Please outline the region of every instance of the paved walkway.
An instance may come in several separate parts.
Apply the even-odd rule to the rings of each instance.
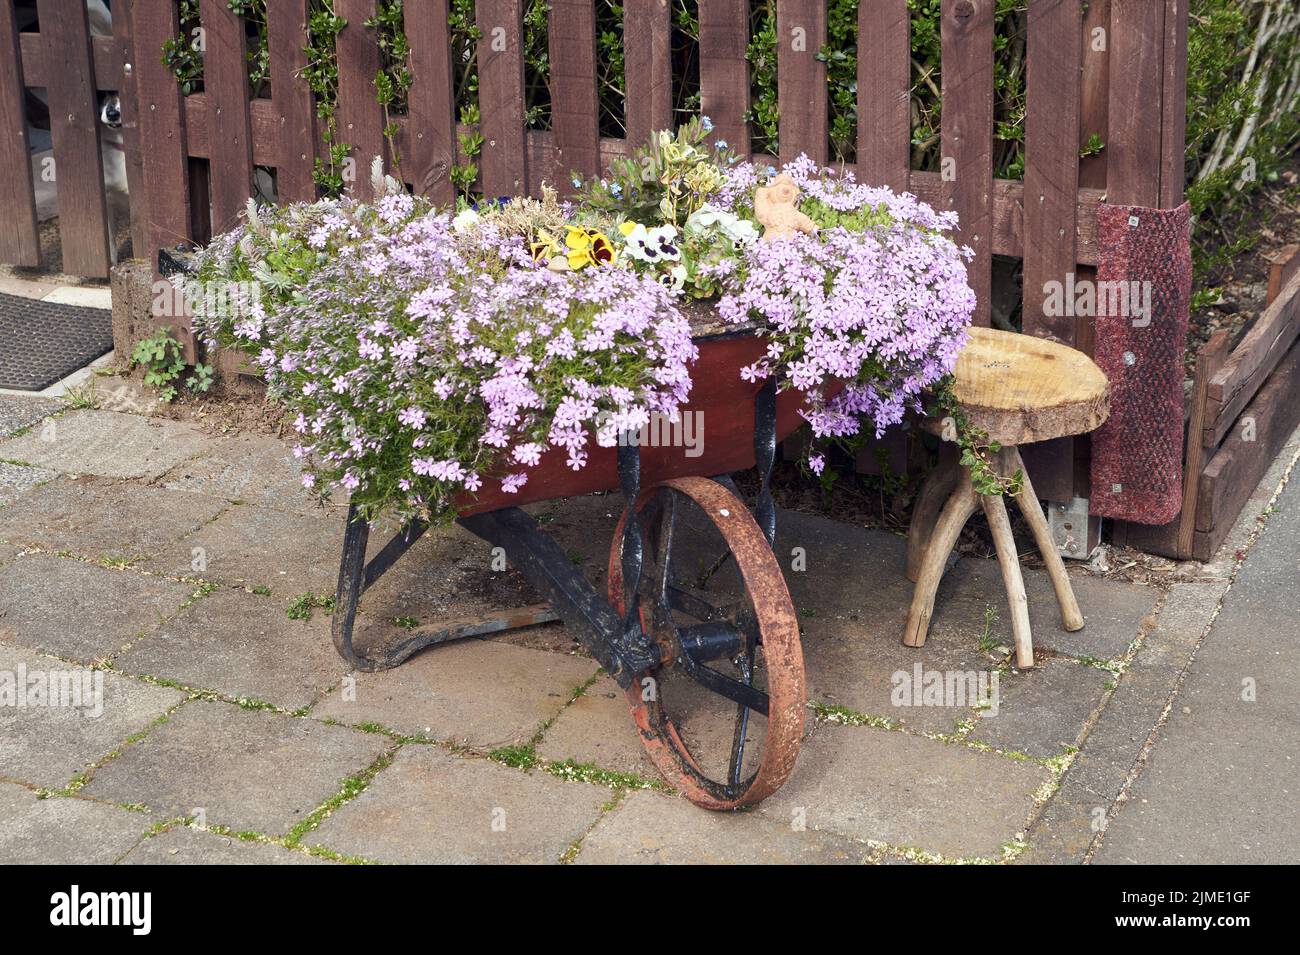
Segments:
[[[1093,861],[1103,863],[1295,863],[1300,855],[1300,630],[1300,476],[1293,477],[1278,498],[1256,545],[1251,549],[1223,603],[1222,609],[1192,662],[1164,726],[1153,741],[1147,762],[1107,829]]]
[[[963,559],[941,588],[929,644],[920,652],[898,644],[911,587],[903,576],[901,538],[783,512],[777,555],[805,548],[807,570],[787,574],[801,619],[810,693],[809,733],[792,780],[754,812],[712,815],[665,791],[641,749],[615,687],[558,624],[439,647],[385,673],[350,675],[330,645],[327,608],[309,608],[333,591],[343,514],[308,502],[285,444],[267,436],[214,436],[191,424],[0,397],[0,693],[18,677],[102,680],[102,706],[0,705],[0,862],[650,862],[1079,861],[1097,839],[1094,808],[1112,806],[1182,669],[1166,647],[1195,644],[1205,627],[1192,602],[1170,617],[1158,589],[1095,577],[1073,567],[1088,626],[1075,635],[1061,631],[1045,576],[1030,571],[1028,586],[1041,668],[1020,673],[1009,666],[1010,634],[995,562]],[[452,528],[425,538],[364,599],[359,639],[383,639],[404,624],[534,601],[516,573],[493,573],[488,547]],[[895,707],[891,677],[919,662],[929,669],[1000,674],[997,715],[967,705]],[[620,501],[590,496],[543,507],[547,527],[593,579],[600,577]],[[1181,585],[1207,600],[1225,581]]]

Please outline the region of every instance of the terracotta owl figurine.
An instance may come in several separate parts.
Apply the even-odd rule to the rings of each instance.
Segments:
[[[756,218],[764,227],[763,240],[770,241],[791,237],[800,232],[812,235],[817,233],[817,226],[808,216],[798,210],[797,205],[800,194],[799,188],[788,174],[782,173],[775,177],[769,186],[756,188],[754,196],[754,207]]]

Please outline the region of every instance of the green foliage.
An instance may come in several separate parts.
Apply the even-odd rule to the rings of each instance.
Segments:
[[[1281,162],[1300,145],[1300,13],[1294,2],[1237,3],[1232,0],[1191,0],[1188,47],[1187,110],[1187,197],[1197,222],[1193,238],[1198,277],[1203,279],[1255,245],[1260,235],[1247,221],[1241,198],[1276,180]],[[1215,293],[1200,294],[1203,303]]]
[[[989,440],[987,432],[971,425],[960,402],[953,391],[953,378],[950,374],[932,389],[933,405],[926,411],[931,417],[951,419],[953,426],[951,433],[945,433],[944,437],[957,443],[960,455],[960,465],[969,469],[973,486],[980,495],[1000,496],[1018,494],[1023,487],[1024,475],[1019,469],[1009,476],[1000,475],[992,460],[1003,448],[998,442]]]
[[[333,613],[336,599],[334,595],[319,596],[309,591],[298,596],[291,602],[286,612],[290,619],[309,621],[313,615],[314,609],[318,608],[322,609],[327,613]]]
[[[696,116],[684,124],[675,133],[662,130],[628,156],[615,159],[605,178],[583,181],[575,173],[574,182],[580,188],[581,202],[584,207],[613,218],[625,218],[634,222],[660,222],[679,227],[722,186],[721,168],[733,160],[730,151],[710,147],[706,142],[711,125]]]
[[[159,397],[166,402],[171,402],[176,396],[178,383],[185,369],[183,349],[168,326],[158,329],[153,335],[136,343],[131,356],[131,367],[142,366],[145,370],[144,383],[158,389]]]

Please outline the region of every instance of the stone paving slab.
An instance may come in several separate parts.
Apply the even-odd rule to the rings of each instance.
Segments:
[[[168,679],[190,687],[214,690],[229,697],[259,700],[292,711],[309,705],[342,679],[348,669],[331,644],[329,615],[317,611],[310,621],[289,619],[280,600],[236,590],[221,590],[196,601],[154,634],[137,642],[114,663],[118,670]]]
[[[914,846],[952,858],[999,858],[1002,846],[1021,834],[1032,810],[1035,792],[1050,776],[1044,767],[904,733],[867,727],[820,726],[804,744],[794,773],[781,790],[760,804],[756,812],[787,827],[802,815],[809,829],[818,829],[859,840],[875,840],[897,847]]]
[[[590,763],[606,770],[635,774],[647,779],[659,779],[659,773],[639,739],[624,692],[613,679],[603,675],[585,693],[566,708],[546,731],[537,749],[539,755],[548,760],[561,761],[570,759],[579,763]]]
[[[0,780],[0,865],[24,864],[63,865],[111,864],[127,853],[144,835],[150,824],[150,818],[144,814],[84,799],[59,797],[40,799],[31,790]]]
[[[393,863],[422,864],[543,864],[559,862],[564,853],[598,818],[601,806],[612,797],[609,789],[584,783],[564,781],[539,770],[528,773],[483,759],[454,756],[434,746],[404,746],[390,766],[378,775],[366,790],[330,815],[310,840],[345,854]]]
[[[80,410],[67,412],[53,421],[53,428],[36,429],[23,436],[0,443],[0,458],[20,461],[70,474],[91,474],[122,479],[155,479],[185,460],[202,454],[211,446],[212,438],[195,426],[186,423],[108,411]]]
[[[151,685],[113,673],[72,667],[60,660],[0,645],[0,700],[5,699],[4,692],[21,693],[22,707],[12,695],[6,705],[0,705],[0,775],[54,790],[68,785],[76,774],[119,747],[128,736],[147,728],[154,720],[184,699],[186,695],[173,689]],[[31,692],[38,687],[42,690],[38,700]]]
[[[170,719],[97,771],[81,792],[107,800],[129,804],[143,804],[170,817],[187,816],[202,808],[206,825],[282,836],[340,789],[344,779],[370,766],[390,744],[387,738],[261,710],[247,710],[233,704],[195,700],[180,708]]]
[[[229,507],[221,516],[161,550],[144,564],[153,570],[172,575],[196,575],[210,581],[247,587],[264,586],[283,602],[309,591],[319,595],[333,594],[336,588],[344,522],[330,515],[307,516],[261,507],[237,505]],[[167,492],[184,498],[199,497],[181,492]]]
[[[107,569],[69,558],[37,554],[19,557],[6,564],[0,578],[0,643],[20,646],[88,663],[118,653],[136,636],[153,630],[178,611],[193,592],[194,586],[136,572]]]
[[[61,402],[43,398],[0,395],[0,438],[8,437],[19,431],[32,426],[61,407]]]
[[[1071,633],[1062,629],[1058,607],[1048,579],[1044,571],[1025,569],[1024,576],[1034,647],[1071,656],[1110,660],[1122,658],[1141,631],[1144,618],[1155,608],[1161,594],[1155,588],[1077,573],[1071,575],[1071,582],[1086,623],[1084,629]],[[1003,630],[1009,634],[1010,628],[1005,589],[996,560],[963,558],[948,572],[938,590],[931,628],[931,640],[953,631],[966,634],[982,629],[986,607],[992,607]]]
[[[1028,863],[1076,863],[1082,860],[1107,820],[1107,812],[1124,785],[1164,708],[1184,666],[1199,642],[1225,588],[1224,582],[1173,584],[1160,610],[1153,630],[1147,634],[1140,649],[1088,735],[1055,794],[1029,833],[1030,848],[1019,860]]]
[[[326,860],[268,843],[247,841],[216,833],[179,826],[143,840],[122,859],[120,865],[291,865],[331,864]]]
[[[0,509],[19,499],[26,492],[58,477],[57,472],[0,461]]]
[[[997,710],[984,711],[970,737],[1005,751],[1015,751],[1041,758],[1059,756],[1078,743],[1084,727],[1100,707],[1108,685],[1117,678],[1111,672],[1060,658],[1045,658],[1034,671],[1005,673],[1000,676]]]
[[[727,865],[737,864],[822,865],[855,864],[865,861],[870,854],[867,846],[823,832],[794,830],[748,813],[718,813],[702,809],[681,798],[645,791],[631,792],[616,809],[606,815],[584,839],[574,863],[585,865],[634,864],[666,864]]]
[[[1276,500],[1277,513],[1272,514],[1223,600],[1222,609],[1188,667],[1186,678],[1142,770],[1110,822],[1094,861],[1115,864],[1166,862],[1238,864],[1295,864],[1300,854],[1300,749],[1295,730],[1300,718],[1300,657],[1296,652],[1300,629],[1300,552],[1300,482],[1293,477]]]
[[[90,558],[105,556],[133,559],[151,556],[212,520],[227,505],[218,499],[93,478],[70,479],[61,478],[25,495],[10,506],[0,509],[0,539],[36,546],[48,551],[66,551]],[[182,563],[176,562],[176,576],[196,576],[192,555]]]
[[[588,658],[565,656],[492,642],[472,639],[430,648],[390,671],[356,674],[355,699],[348,699],[342,689],[334,692],[312,710],[313,719],[333,719],[349,725],[376,723],[397,731],[484,748],[528,741],[543,722],[556,718],[577,688],[594,676],[599,667]]]
[[[302,472],[298,459],[293,457],[290,443],[271,436],[245,434],[214,439],[203,457],[182,462],[162,477],[159,483],[167,489],[197,492],[225,500],[295,511],[313,511],[320,508],[308,495],[301,482]]]

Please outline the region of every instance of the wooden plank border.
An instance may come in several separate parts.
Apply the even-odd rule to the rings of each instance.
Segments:
[[[858,116],[856,148],[857,173],[863,183],[888,187],[897,192],[908,190],[911,156],[911,70],[910,17],[907,0],[878,0],[858,4],[857,108]]]

